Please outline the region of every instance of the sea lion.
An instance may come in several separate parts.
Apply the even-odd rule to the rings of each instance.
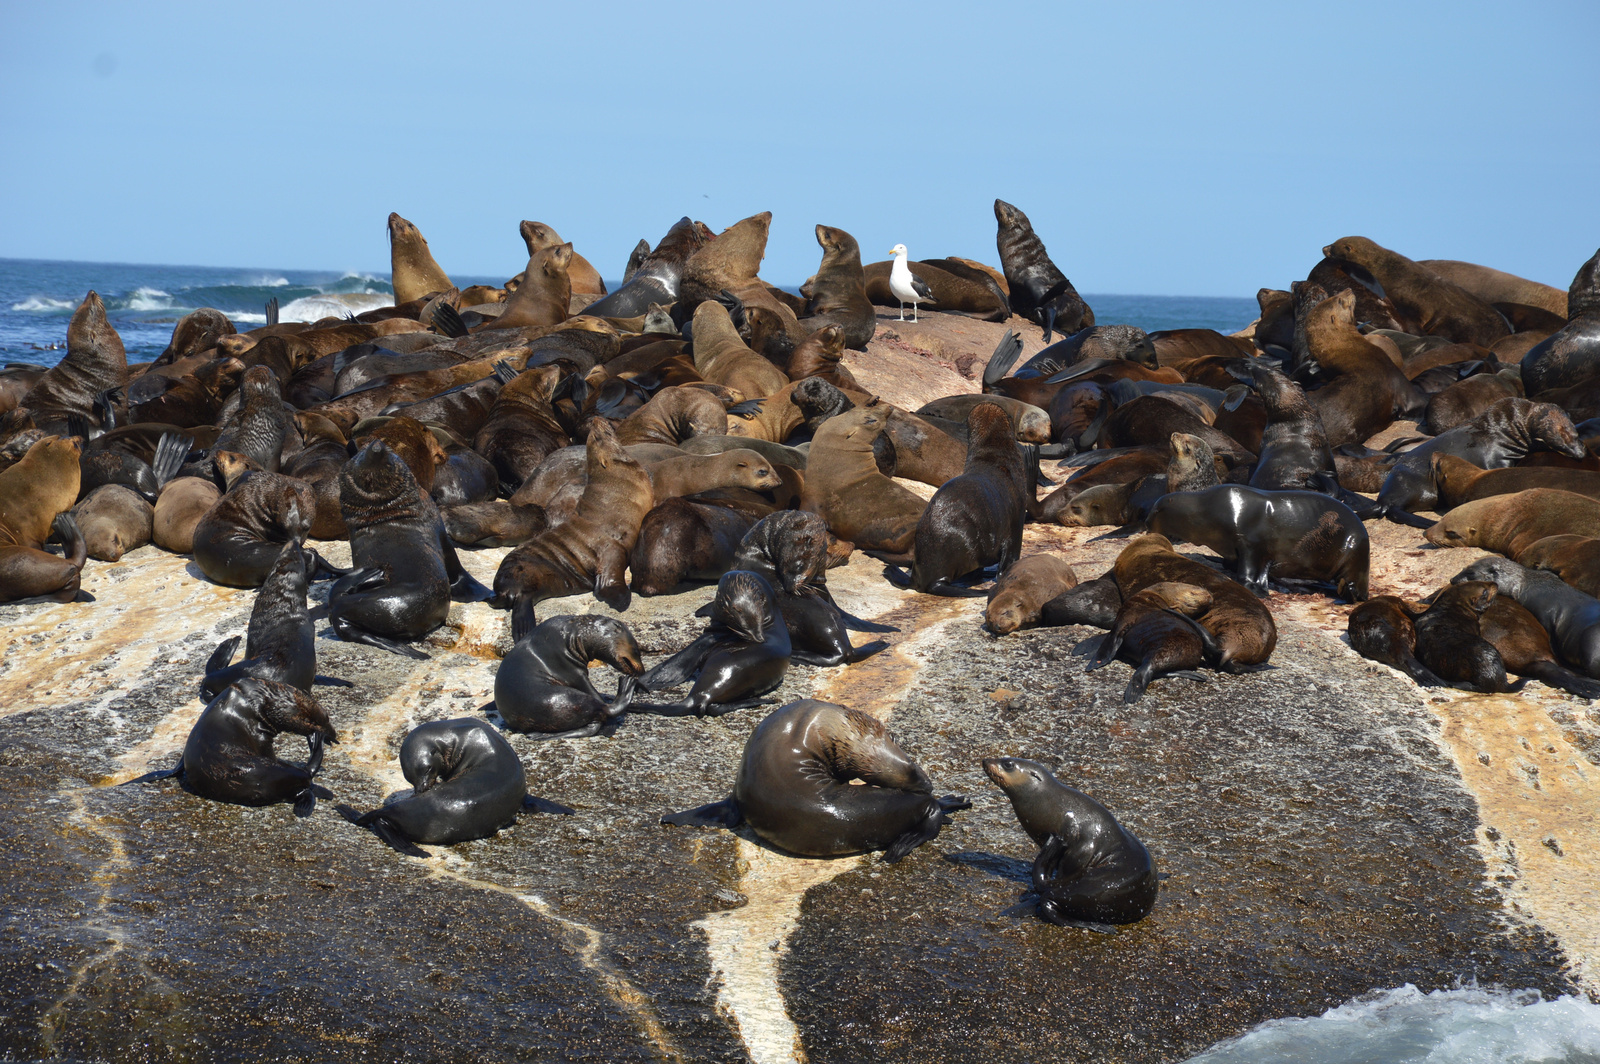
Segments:
[[[998,225],[997,247],[1009,289],[1011,311],[1043,325],[1043,339],[1048,343],[1055,328],[1067,336],[1095,323],[1094,314],[1066,277],[1050,259],[1042,242],[1021,210],[997,198],[993,207]]]
[[[533,733],[540,739],[590,737],[598,734],[604,724],[628,711],[639,678],[644,672],[639,647],[631,630],[621,620],[595,615],[561,615],[540,623],[508,652],[496,671],[494,701],[483,708],[497,710],[510,730]],[[610,700],[597,692],[589,677],[589,661],[600,660],[622,674],[616,693]]]
[[[1015,444],[1015,429],[1009,415],[1000,406],[985,402],[974,407],[967,420],[970,439],[964,472],[938,489],[917,521],[910,586],[926,594],[964,594],[953,583],[993,564],[1001,576],[1020,558],[1024,520],[1033,494],[1022,456]]]
[[[1204,681],[1205,677],[1195,670],[1203,663],[1218,661],[1221,652],[1212,634],[1192,619],[1209,611],[1214,604],[1211,593],[1193,585],[1165,582],[1148,586],[1124,599],[1106,635],[1083,641],[1074,652],[1092,655],[1085,672],[1097,670],[1119,657],[1136,667],[1123,693],[1124,704],[1138,703],[1152,680],[1174,676]]]
[[[1519,552],[1514,560],[1528,568],[1554,572],[1565,582],[1586,594],[1595,595],[1600,594],[1600,538],[1570,534],[1560,534],[1537,540]]]
[[[1038,912],[1043,920],[1060,926],[1076,923],[1129,924],[1145,918],[1153,908],[1159,891],[1159,876],[1147,848],[1100,803],[1081,791],[1061,783],[1044,764],[1031,760],[1009,757],[984,759],[981,763],[988,777],[1008,795],[1022,829],[1041,847],[1031,870],[1032,886],[1039,899]]]
[[[1249,486],[1265,490],[1306,489],[1319,474],[1338,479],[1331,447],[1320,417],[1302,389],[1282,373],[1261,362],[1240,362],[1234,369],[1234,375],[1253,389],[1264,404],[1268,420],[1262,436],[1261,448],[1249,482]]]
[[[328,596],[328,616],[337,637],[419,659],[427,655],[402,644],[421,639],[445,621],[451,601],[480,601],[491,594],[462,567],[432,499],[422,491],[408,467],[382,440],[372,439],[359,450],[340,474],[341,508],[350,533],[352,570],[335,582]]]
[[[1458,505],[1423,533],[1429,542],[1441,547],[1476,547],[1516,558],[1540,539],[1561,534],[1600,536],[1600,500],[1553,488],[1535,488],[1507,495],[1497,495]]]
[[[1008,571],[997,578],[990,591],[985,613],[985,628],[997,635],[1005,635],[1038,621],[1044,604],[1077,586],[1078,579],[1072,567],[1063,556],[1051,553],[1040,553],[1020,559]]]
[[[310,566],[301,540],[295,537],[283,545],[273,566],[254,599],[245,638],[245,658],[234,665],[231,660],[241,640],[237,635],[220,642],[206,664],[200,690],[208,698],[213,698],[224,689],[246,677],[272,680],[309,692],[316,678],[315,633],[306,603]]]
[[[315,497],[308,483],[278,474],[248,469],[244,456],[224,451],[217,454],[217,463],[229,485],[223,497],[195,524],[191,545],[195,562],[208,579],[227,586],[258,588],[271,572],[283,544],[293,539],[304,539],[309,533],[309,516],[315,509]]]
[[[124,388],[128,381],[128,368],[124,346],[116,330],[108,321],[103,303],[97,293],[91,290],[74,313],[67,329],[67,351],[60,361],[36,380],[18,404],[31,415],[38,428],[46,432],[65,433],[69,431],[68,418],[74,415],[82,417],[89,425],[110,428],[101,397],[112,390]]]
[[[152,364],[152,368],[166,366],[214,348],[219,337],[235,335],[237,330],[233,322],[222,312],[205,306],[186,314],[175,323],[168,345]]]
[[[122,484],[105,484],[84,497],[71,511],[86,543],[89,557],[99,561],[114,562],[120,560],[123,555],[150,542],[153,531],[154,507],[136,492]]]
[[[1269,578],[1334,583],[1336,595],[1354,602],[1367,599],[1371,541],[1359,517],[1341,502],[1316,492],[1292,491],[1266,492],[1236,484],[1222,484],[1202,491],[1168,494],[1153,505],[1147,521],[1148,530],[1173,539],[1202,544],[1217,552],[1239,574],[1244,585],[1265,596]]]
[[[489,837],[514,823],[518,812],[527,807],[569,814],[573,810],[527,796],[525,771],[516,752],[491,724],[472,718],[426,722],[409,732],[401,746],[399,760],[406,779],[413,785],[413,793],[357,817],[343,808],[339,811],[358,826],[369,827],[393,848],[413,856],[427,856],[413,844],[445,845]]]
[[[1529,611],[1549,634],[1553,646],[1562,659],[1591,678],[1600,678],[1600,601],[1571,587],[1554,574],[1529,569],[1506,558],[1484,557],[1452,577],[1452,583],[1486,581],[1494,583],[1500,595],[1509,596]]]
[[[844,230],[818,224],[815,228],[816,239],[824,254],[817,273],[811,282],[805,320],[808,328],[815,329],[823,323],[833,323],[841,328],[845,345],[856,350],[864,350],[876,331],[876,311],[865,290],[865,277],[857,240]]]
[[[57,515],[69,511],[78,498],[81,478],[80,464],[82,445],[75,437],[42,436],[30,444],[21,459],[0,472],[0,546],[42,547],[52,534],[52,526]]]
[[[585,257],[574,251],[567,268],[573,297],[585,297],[585,303],[607,294],[607,288],[599,273]],[[520,223],[519,230],[531,259],[541,249],[559,246],[566,243],[551,227],[539,222],[525,220]]]
[[[635,704],[635,710],[673,716],[717,716],[764,702],[761,697],[780,686],[789,668],[792,645],[770,583],[761,575],[745,570],[731,570],[719,579],[715,601],[705,611],[710,620],[707,632],[684,649],[645,673],[639,685],[651,693],[680,685],[693,677],[695,682],[688,696],[673,704]]]
[[[1551,687],[1561,689],[1588,699],[1600,699],[1600,681],[1582,677],[1561,666],[1557,660],[1547,631],[1533,614],[1509,596],[1497,595],[1479,617],[1479,630],[1483,639],[1492,644],[1507,670],[1519,676],[1535,679]]]
[[[179,776],[190,791],[211,800],[254,806],[293,800],[295,816],[305,818],[314,813],[317,796],[312,782],[321,770],[324,742],[337,743],[339,738],[324,709],[305,691],[268,679],[245,677],[211,699],[190,731],[179,763],[171,770],[151,772],[128,783],[139,783]],[[305,768],[279,760],[274,753],[274,738],[283,731],[307,736],[309,755]]]
[[[1507,692],[1512,689],[1506,678],[1506,667],[1497,650],[1480,635],[1480,616],[1499,594],[1496,585],[1489,581],[1464,581],[1451,583],[1439,591],[1427,611],[1415,619],[1417,656],[1425,666],[1452,686],[1484,692]]]
[[[753,514],[705,501],[671,497],[656,505],[645,517],[631,555],[630,574],[632,591],[647,596],[666,594],[686,580],[717,580],[732,567],[741,541],[758,519]]]
[[[758,725],[747,742],[730,799],[660,819],[664,825],[736,827],[745,822],[767,843],[798,856],[824,857],[884,849],[883,862],[892,864],[935,837],[952,812],[970,807],[970,800],[960,796],[933,797],[930,779],[875,717],[837,704],[803,698],[775,710]]]
[[[512,610],[513,638],[532,630],[537,604],[547,598],[574,594],[592,588],[596,597],[617,609],[626,608],[630,595],[624,579],[628,561],[644,517],[652,507],[652,489],[648,471],[625,451],[607,420],[595,419],[585,446],[587,482],[574,514],[564,522],[548,529],[506,555],[495,574],[493,606]]]
[[[1422,686],[1441,686],[1445,683],[1416,658],[1418,640],[1414,619],[1429,610],[1426,605],[1411,603],[1390,594],[1370,598],[1353,609],[1347,622],[1347,636],[1350,646],[1360,655],[1404,672]]]
[[[1579,268],[1568,290],[1567,313],[1568,322],[1564,327],[1530,349],[1521,359],[1521,380],[1528,396],[1543,399],[1545,393],[1594,385],[1596,377],[1600,377],[1600,250]]]
[[[1432,474],[1437,490],[1437,508],[1441,514],[1467,502],[1535,488],[1553,488],[1600,499],[1600,471],[1539,466],[1523,466],[1486,470],[1466,460],[1450,454],[1434,453],[1431,462]]]
[[[1353,263],[1369,272],[1382,287],[1383,293],[1401,313],[1415,319],[1426,334],[1445,336],[1457,343],[1475,343],[1487,346],[1512,332],[1505,319],[1493,308],[1464,289],[1420,266],[1415,262],[1364,237],[1354,236],[1338,239],[1323,250],[1326,256]]]
[[[1167,449],[1173,432],[1181,432],[1203,439],[1216,455],[1236,464],[1247,464],[1255,460],[1255,455],[1233,438],[1207,424],[1192,412],[1165,396],[1140,396],[1117,406],[1106,419],[1101,434],[1101,445],[1108,448],[1154,445]]]
[[[628,318],[647,313],[652,303],[667,306],[677,301],[679,284],[685,261],[705,243],[699,228],[686,216],[673,225],[653,251],[648,251],[618,290],[584,308],[583,314],[612,318]]]
[[[395,415],[364,420],[353,428],[350,437],[353,449],[357,449],[370,439],[380,439],[408,466],[422,491],[430,493],[439,467],[448,461],[449,456],[435,431],[409,416]],[[446,432],[444,438],[450,438]]]
[[[855,543],[860,550],[874,549],[903,556],[912,546],[919,520],[928,503],[879,472],[872,445],[884,431],[889,412],[878,407],[859,407],[825,421],[814,436],[809,453],[802,508],[822,514],[833,534]]]
[[[416,226],[396,213],[391,212],[388,218],[387,227],[391,250],[391,275],[396,305],[455,287],[449,277],[434,260],[427,242]]]
[[[1214,607],[1196,619],[1215,636],[1220,650],[1218,666],[1231,672],[1267,661],[1276,644],[1276,627],[1270,613],[1251,591],[1206,565],[1178,554],[1165,536],[1153,533],[1138,536],[1120,553],[1111,572],[1123,599],[1160,582],[1191,584],[1211,593]],[[1091,600],[1102,606],[1110,597],[1101,592]],[[1081,585],[1064,598],[1086,590],[1087,585]],[[1047,605],[1044,615],[1049,618],[1054,603]]]

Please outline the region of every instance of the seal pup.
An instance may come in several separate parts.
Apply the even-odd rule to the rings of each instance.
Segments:
[[[72,513],[88,547],[89,557],[101,561],[116,562],[125,554],[150,542],[153,531],[154,507],[134,490],[121,484],[106,484],[96,488],[73,507]]]
[[[1495,647],[1480,635],[1480,617],[1496,598],[1499,590],[1492,581],[1463,581],[1447,585],[1438,592],[1428,610],[1416,619],[1417,657],[1435,674],[1451,685],[1469,690],[1504,693],[1513,690],[1506,677],[1506,667]]]
[[[637,641],[628,626],[620,620],[597,615],[561,615],[542,622],[510,649],[496,671],[494,698],[481,711],[496,710],[512,731],[533,733],[536,739],[591,737],[599,733],[604,724],[627,711],[644,670]],[[615,696],[608,699],[595,689],[589,675],[589,661],[598,659],[622,674]]]
[[[1222,654],[1212,634],[1193,619],[1209,611],[1215,603],[1207,590],[1186,584],[1162,581],[1124,598],[1108,634],[1081,642],[1074,652],[1092,655],[1086,673],[1103,667],[1119,657],[1136,666],[1123,694],[1124,704],[1139,702],[1152,680],[1175,676],[1204,682],[1206,678],[1195,670],[1203,663],[1218,663]]]
[[[996,198],[993,209],[998,223],[997,247],[1008,287],[1011,311],[1043,326],[1043,341],[1048,344],[1055,329],[1069,336],[1095,323],[1094,314],[1067,278],[1051,260],[1026,215],[1013,205]]]
[[[773,711],[756,727],[747,742],[730,799],[660,818],[663,825],[736,827],[745,822],[765,842],[794,855],[827,857],[883,850],[882,862],[895,863],[925,842],[933,840],[954,811],[971,807],[965,796],[934,797],[928,774],[896,743],[883,724],[866,713],[836,704],[803,698]]]
[[[305,602],[309,584],[308,571],[313,567],[298,536],[284,544],[273,567],[254,599],[245,639],[245,659],[230,665],[241,639],[236,635],[221,642],[208,660],[201,684],[202,694],[211,699],[228,686],[249,676],[277,681],[309,692],[316,679],[315,631]]]
[[[1600,697],[1600,681],[1579,676],[1559,664],[1550,641],[1549,635],[1532,613],[1509,596],[1498,594],[1479,617],[1479,634],[1496,649],[1507,671],[1592,700]]]
[[[686,697],[672,704],[635,704],[634,710],[672,716],[717,716],[764,702],[761,697],[780,686],[789,668],[792,649],[790,638],[770,584],[761,575],[745,570],[733,570],[720,577],[715,600],[704,610],[710,621],[707,631],[683,650],[645,673],[639,685],[651,693],[676,686],[694,677],[694,686]]]
[[[1490,581],[1497,587],[1499,594],[1511,597],[1529,611],[1547,631],[1558,656],[1591,678],[1600,678],[1600,601],[1571,587],[1553,573],[1528,569],[1506,558],[1487,557],[1474,562],[1452,578],[1452,582]]]
[[[1152,532],[1135,538],[1119,555],[1111,573],[1123,599],[1149,586],[1166,581],[1195,585],[1211,593],[1214,607],[1196,619],[1215,636],[1221,649],[1218,666],[1228,671],[1240,671],[1246,667],[1267,662],[1276,644],[1276,627],[1271,614],[1251,591],[1209,566],[1176,553],[1167,537]],[[1102,611],[1113,602],[1106,591],[1091,592],[1092,581],[1078,587],[1061,598],[1076,600],[1079,609],[1093,608]],[[1053,603],[1047,605],[1045,616],[1050,617]]]
[[[1444,686],[1444,682],[1416,658],[1418,637],[1413,619],[1427,612],[1428,605],[1408,602],[1392,594],[1372,597],[1354,607],[1348,619],[1347,636],[1350,646],[1360,655],[1404,672],[1420,685],[1427,687]]]
[[[1078,579],[1072,567],[1061,554],[1041,553],[1020,559],[1008,571],[997,578],[990,591],[985,611],[985,628],[997,635],[1005,635],[1038,621],[1044,604],[1077,586]]]
[[[173,769],[148,773],[127,783],[138,783],[180,777],[191,792],[212,800],[255,806],[293,800],[296,817],[309,817],[315,809],[317,795],[312,782],[321,770],[324,743],[338,743],[338,736],[324,709],[306,692],[273,680],[246,676],[212,698],[189,733],[182,756]],[[274,738],[285,731],[308,737],[309,759],[304,767],[278,760],[274,752]]]
[[[415,843],[444,845],[489,837],[513,823],[524,807],[569,814],[574,810],[527,795],[525,770],[516,752],[493,726],[471,717],[425,723],[412,730],[401,745],[399,761],[405,777],[413,786],[413,793],[360,816],[344,806],[339,811],[358,826],[369,827],[393,848],[410,856],[428,856]]]
[[[1040,917],[1051,924],[1130,924],[1143,919],[1152,911],[1160,889],[1156,865],[1144,844],[1094,798],[1059,781],[1045,765],[1028,759],[1006,757],[983,759],[984,772],[1009,797],[1021,828],[1041,847],[1033,865],[1031,878]]]

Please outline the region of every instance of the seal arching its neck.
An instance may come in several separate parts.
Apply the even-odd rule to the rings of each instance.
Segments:
[[[396,304],[406,303],[432,293],[454,288],[453,282],[432,257],[427,242],[415,225],[392,211],[388,218],[387,227],[391,248],[391,272]]]

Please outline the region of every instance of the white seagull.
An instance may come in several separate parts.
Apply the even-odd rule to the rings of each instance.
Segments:
[[[898,244],[891,250],[894,260],[889,281],[891,292],[900,302],[900,316],[897,320],[904,321],[904,304],[909,301],[913,306],[913,323],[917,323],[917,303],[922,302],[935,303],[930,287],[910,270],[907,261],[908,252],[905,244]]]

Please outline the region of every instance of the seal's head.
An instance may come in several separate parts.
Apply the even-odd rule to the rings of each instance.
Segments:
[[[767,580],[757,573],[746,570],[732,570],[721,577],[710,614],[712,625],[726,629],[747,642],[760,644],[766,637],[767,633],[781,622],[773,592]]]

